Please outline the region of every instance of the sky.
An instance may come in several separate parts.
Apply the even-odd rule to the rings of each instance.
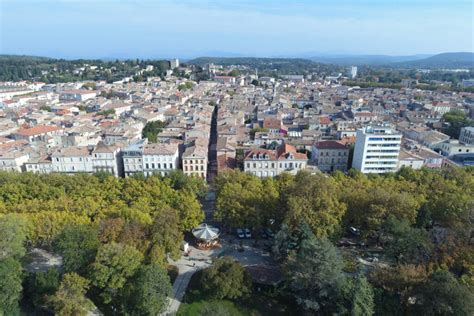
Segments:
[[[274,57],[278,56],[307,57],[314,55],[353,55],[373,54],[396,55],[433,54],[444,52],[474,51],[474,1],[469,0],[281,0],[62,0],[0,0],[0,54],[15,54],[70,58],[190,58],[200,56],[247,56]]]

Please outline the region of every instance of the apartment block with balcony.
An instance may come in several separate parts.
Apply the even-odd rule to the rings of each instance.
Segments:
[[[392,129],[392,128],[384,126],[367,126],[357,131],[352,167],[364,173],[380,173],[395,172],[397,167],[402,135]]]

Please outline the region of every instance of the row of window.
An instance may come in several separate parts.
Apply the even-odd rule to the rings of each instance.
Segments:
[[[331,151],[331,156],[343,156],[347,156],[347,151],[342,152],[340,151],[336,154],[336,152],[335,151]],[[326,151],[326,152],[321,151],[320,154],[320,156],[330,156],[330,151]]]
[[[200,159],[202,160],[189,159],[191,160],[184,160],[183,158],[183,162],[184,166],[186,164],[204,164],[204,160]]]
[[[271,163],[258,163],[252,162],[254,163],[247,162],[246,164],[246,168],[248,169],[252,168],[256,169],[257,168],[275,168],[277,164],[273,162]],[[296,163],[291,162],[287,163],[288,162],[283,163],[279,163],[279,168],[291,169],[296,168],[303,168],[303,163]]]
[[[143,158],[145,162],[163,161],[172,161],[173,159],[173,157],[171,156],[158,156],[155,160],[155,157],[153,156],[149,157],[151,158],[145,157]]]
[[[197,165],[197,166],[190,165],[188,169],[188,166],[184,166],[184,171],[196,171],[200,170],[203,171],[204,169],[204,165],[199,165],[201,166]]]
[[[155,163],[150,163],[152,164],[146,163],[145,165],[145,169],[150,169],[150,165],[151,165],[151,169],[169,169],[173,169],[173,164],[171,163],[157,163],[155,166]],[[155,167],[156,165],[156,168]]]

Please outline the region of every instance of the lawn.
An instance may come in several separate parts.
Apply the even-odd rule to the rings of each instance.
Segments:
[[[177,315],[247,315],[251,316],[266,315],[270,315],[274,316],[281,315],[297,315],[301,314],[292,300],[278,295],[274,290],[260,290],[254,289],[250,297],[233,301],[227,300],[215,301],[217,300],[210,300],[199,291],[199,281],[202,274],[202,270],[195,273],[192,277],[189,284],[183,301]]]

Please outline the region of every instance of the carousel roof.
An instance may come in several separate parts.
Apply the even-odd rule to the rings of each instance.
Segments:
[[[198,239],[207,241],[215,239],[219,236],[219,229],[208,225],[206,224],[202,224],[192,230],[192,234]]]

